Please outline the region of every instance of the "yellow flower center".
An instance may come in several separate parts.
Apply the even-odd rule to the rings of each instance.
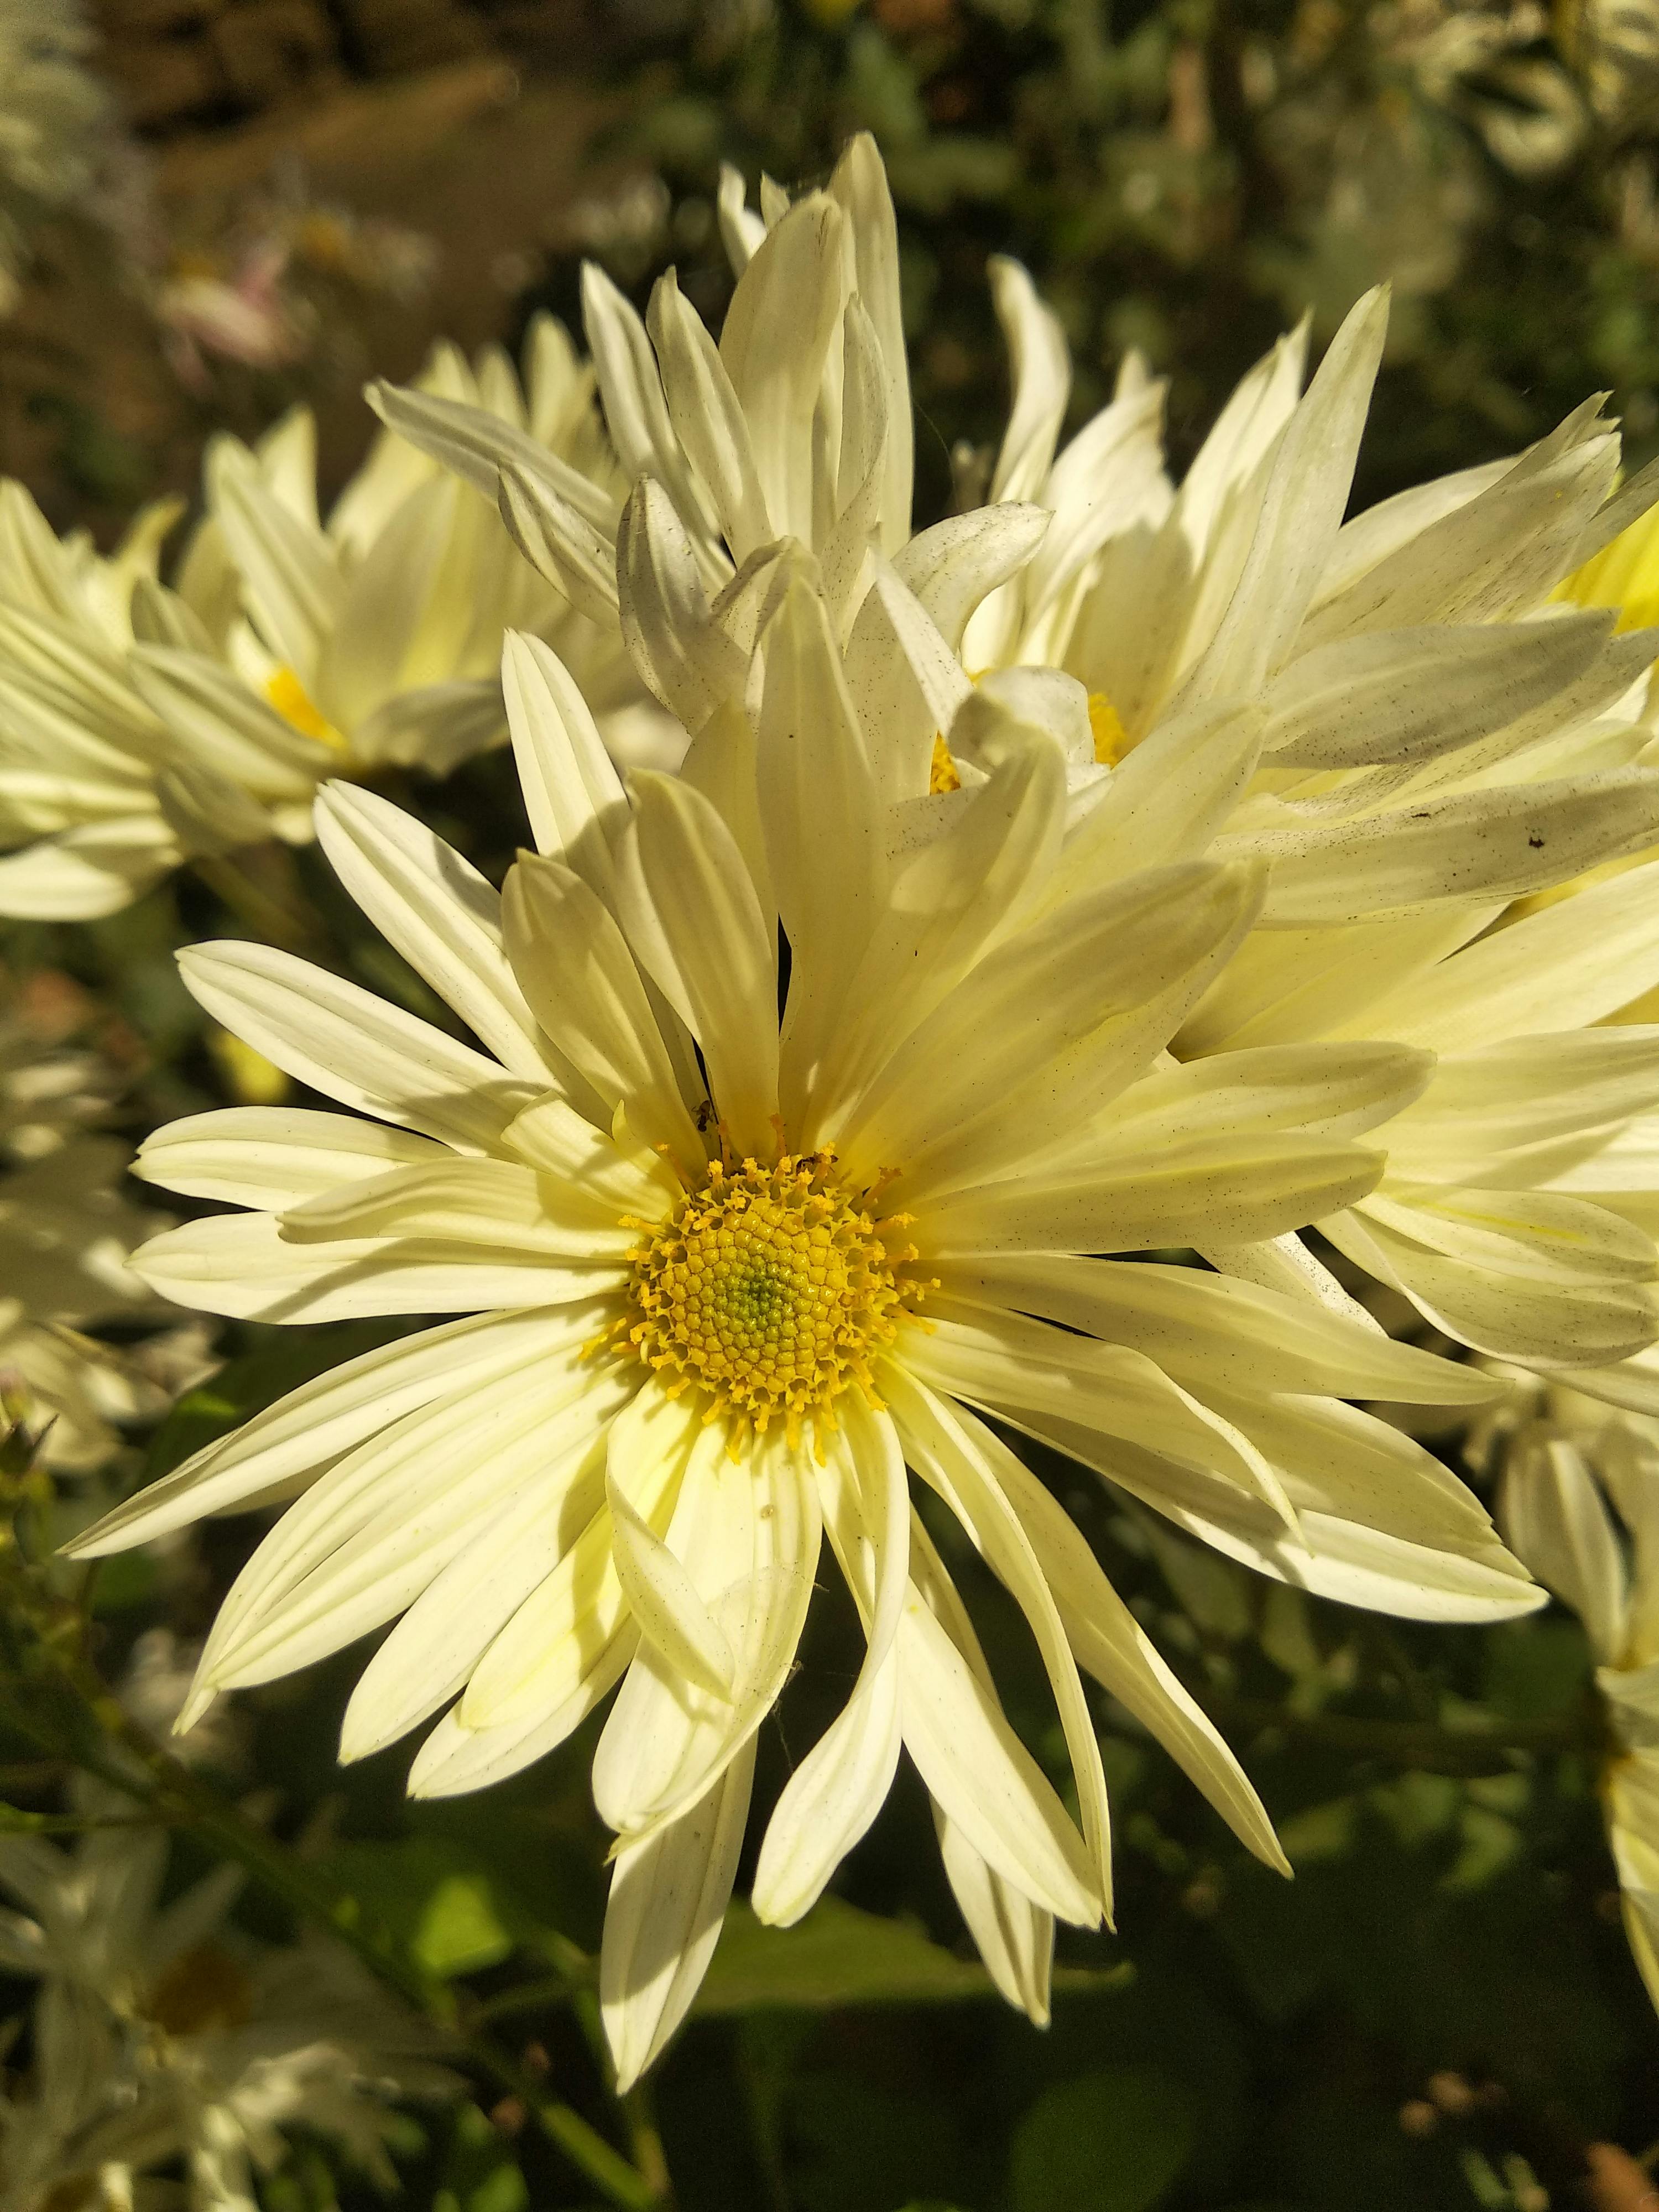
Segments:
[[[301,734],[343,751],[347,750],[347,742],[342,732],[322,714],[292,665],[283,664],[267,680],[263,690],[267,702]]]
[[[1126,729],[1109,695],[1097,690],[1088,695],[1087,708],[1097,764],[1116,766],[1132,747]]]
[[[748,1158],[737,1170],[711,1163],[705,1184],[688,1194],[634,1253],[630,1310],[623,1328],[641,1358],[662,1376],[671,1396],[695,1386],[711,1395],[708,1419],[730,1415],[738,1437],[782,1419],[793,1439],[805,1417],[832,1429],[834,1399],[854,1383],[878,1405],[869,1361],[892,1338],[903,1306],[920,1298],[923,1286],[898,1272],[915,1255],[909,1246],[890,1249],[863,1200],[834,1181],[832,1153],[785,1156],[769,1170]],[[907,1217],[893,1216],[881,1228],[901,1226]]]
[[[1107,693],[1097,691],[1088,694],[1087,708],[1096,763],[1115,767],[1132,747],[1132,742],[1113,703]],[[942,733],[934,734],[930,769],[929,793],[936,797],[961,789],[961,777],[949,745]]]

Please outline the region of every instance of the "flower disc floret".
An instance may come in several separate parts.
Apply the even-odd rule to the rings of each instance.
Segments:
[[[697,1387],[712,1398],[708,1418],[733,1417],[739,1435],[782,1419],[795,1433],[805,1417],[834,1427],[833,1401],[854,1384],[878,1406],[869,1362],[879,1346],[893,1339],[902,1308],[920,1297],[921,1286],[899,1273],[912,1249],[890,1249],[860,1194],[836,1184],[830,1152],[785,1156],[769,1169],[746,1158],[739,1169],[713,1162],[704,1183],[689,1193],[634,1253],[628,1337],[643,1360],[659,1373],[671,1396]]]

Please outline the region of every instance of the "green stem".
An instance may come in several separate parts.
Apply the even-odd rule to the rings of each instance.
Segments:
[[[545,1978],[516,1985],[477,2004],[468,2015],[473,2027],[481,2027],[521,2012],[543,2010],[568,2004],[576,1993],[570,1981],[562,1978]]]
[[[668,2212],[673,2204],[672,2186],[649,2085],[639,2081],[621,2099],[634,2166],[653,2191],[653,2203]]]
[[[1376,1756],[1406,1767],[1459,1774],[1501,1770],[1510,1753],[1598,1749],[1599,1737],[1589,1717],[1578,1714],[1528,1722],[1509,1722],[1450,1728],[1435,1723],[1390,1721],[1336,1714],[1299,1714],[1266,1701],[1216,1698],[1209,1699],[1215,1718],[1223,1725],[1277,1730],[1303,1741],[1362,1756]]]

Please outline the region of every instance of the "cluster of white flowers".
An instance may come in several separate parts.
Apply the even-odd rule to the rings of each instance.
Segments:
[[[285,2130],[296,2126],[325,2136],[386,2187],[396,2181],[385,2144],[389,2097],[447,2095],[457,2084],[438,2061],[441,2039],[392,2002],[370,1977],[325,1936],[312,1935],[289,1950],[252,1943],[227,1922],[240,1876],[222,1868],[162,1905],[168,1846],[164,1832],[119,1825],[129,1801],[85,1787],[76,1808],[96,1825],[67,1850],[39,1837],[0,1837],[0,1886],[24,1909],[0,1911],[0,1964],[9,1973],[38,1977],[29,2075],[0,2097],[0,2208],[8,2212],[123,2212],[180,2203],[177,2185],[149,2175],[183,2164],[188,2212],[253,2212],[256,2179],[286,2155]]]
[[[616,1691],[593,1762],[596,1802],[619,1838],[601,1962],[602,2008],[622,2082],[638,2077],[684,2016],[717,1940],[748,1818],[757,1735],[793,1669],[826,1538],[866,1637],[851,1696],[768,1813],[752,1892],[763,1920],[797,1920],[875,1819],[904,1753],[930,1791],[946,1875],[998,1985],[1043,2019],[1055,1920],[1094,1927],[1112,1910],[1110,1815],[1085,1674],[1138,1716],[1263,1860],[1284,1859],[1250,1782],[1008,1436],[1035,1438],[1259,1573],[1334,1599],[1423,1620],[1504,1620],[1547,1595],[1446,1465],[1355,1400],[1479,1410],[1511,1387],[1468,1352],[1601,1403],[1659,1413],[1659,1031],[1632,1018],[1659,971],[1659,768],[1647,690],[1659,635],[1631,625],[1653,483],[1620,483],[1618,435],[1591,402],[1532,448],[1344,518],[1388,316],[1379,294],[1357,305],[1304,392],[1304,333],[1247,376],[1178,487],[1164,462],[1160,386],[1132,360],[1111,404],[1060,449],[1071,376],[1062,329],[1018,266],[993,264],[1014,388],[987,502],[918,532],[894,214],[874,148],[855,141],[823,191],[720,198],[738,284],[718,343],[668,276],[643,318],[592,271],[584,301],[592,373],[544,325],[526,404],[500,357],[374,394],[388,434],[322,529],[304,424],[210,459],[208,514],[171,590],[157,580],[158,516],[110,563],[57,543],[14,492],[0,548],[0,807],[21,852],[0,865],[0,909],[106,911],[188,854],[310,828],[348,893],[477,1041],[469,1044],[284,951],[244,941],[192,948],[185,979],[212,1018],[336,1108],[235,1108],[159,1130],[139,1172],[222,1211],[157,1237],[135,1263],[154,1289],[198,1310],[278,1322],[453,1314],[307,1383],[112,1513],[76,1546],[93,1557],[240,1506],[292,1498],[222,1606],[182,1720],[389,1626],[344,1713],[342,1757],[361,1758],[436,1717],[410,1773],[417,1795],[474,1790],[545,1755]],[[451,765],[502,724],[517,756],[532,842],[498,891],[421,822],[361,787],[378,761]],[[1077,1818],[1009,1724],[935,1529],[945,1514],[1015,1597],[1041,1651],[1071,1763]],[[1451,1357],[1390,1340],[1304,1239],[1314,1230],[1354,1283],[1409,1300]]]
[[[167,586],[160,581],[159,557],[179,509],[167,501],[144,510],[114,556],[101,559],[82,535],[59,542],[21,483],[0,484],[0,915],[82,920],[117,912],[183,862],[270,839],[309,840],[311,799],[322,781],[396,763],[440,775],[505,734],[498,670],[505,627],[546,636],[583,683],[618,747],[650,741],[653,720],[621,647],[524,567],[487,504],[397,438],[383,438],[322,523],[317,507],[314,422],[299,408],[252,449],[226,434],[211,442],[204,469],[204,510]],[[615,515],[621,491],[592,405],[592,380],[556,324],[544,318],[531,331],[525,386],[499,349],[471,367],[453,347],[438,348],[419,388],[476,412],[574,486],[596,515]]]

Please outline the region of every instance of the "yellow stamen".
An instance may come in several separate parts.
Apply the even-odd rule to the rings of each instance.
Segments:
[[[930,795],[941,795],[961,789],[961,779],[946,741],[942,734],[935,734],[933,743],[929,788]]]
[[[266,702],[300,733],[343,751],[347,750],[347,741],[342,732],[322,714],[291,665],[280,665],[263,686]]]
[[[1099,764],[1116,767],[1131,747],[1127,731],[1109,696],[1103,691],[1090,692],[1087,702],[1088,716],[1094,743],[1095,760]]]
[[[710,1395],[707,1419],[731,1418],[733,1448],[751,1428],[759,1433],[781,1419],[793,1439],[806,1419],[819,1430],[835,1428],[833,1401],[853,1385],[878,1404],[870,1360],[894,1334],[904,1306],[920,1298],[923,1286],[898,1275],[910,1252],[890,1250],[862,1199],[835,1181],[831,1152],[784,1156],[770,1169],[747,1158],[735,1170],[711,1162],[706,1182],[679,1201],[634,1254],[630,1307],[620,1329],[642,1361],[659,1374],[671,1396],[696,1387]]]

